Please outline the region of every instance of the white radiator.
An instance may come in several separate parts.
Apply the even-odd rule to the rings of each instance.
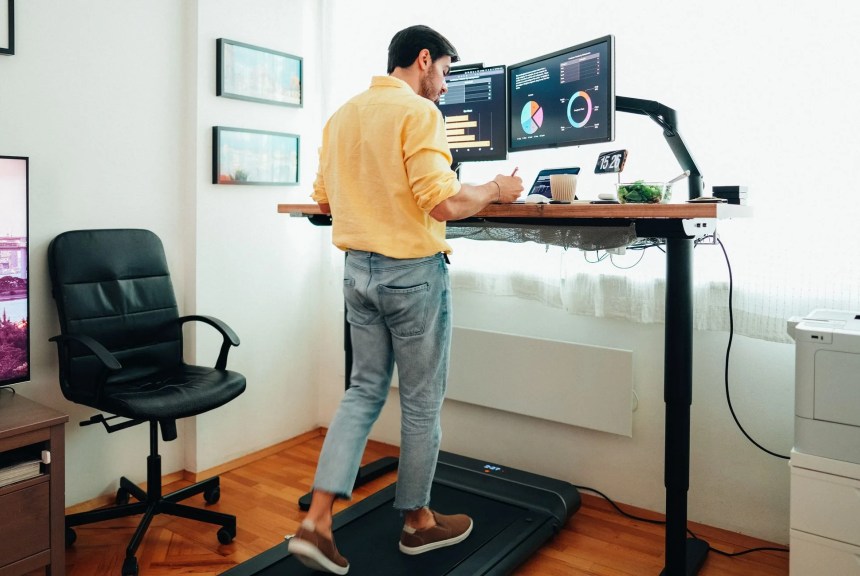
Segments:
[[[447,398],[468,403],[630,437],[632,433],[632,355],[630,351],[463,328],[454,328]]]

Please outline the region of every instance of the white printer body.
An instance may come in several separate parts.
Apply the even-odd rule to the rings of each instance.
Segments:
[[[860,464],[860,313],[839,310],[819,309],[802,318],[792,318],[788,323],[788,332],[796,344],[795,450],[803,453]]]

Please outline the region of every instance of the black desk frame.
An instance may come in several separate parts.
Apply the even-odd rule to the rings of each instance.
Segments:
[[[709,547],[705,541],[686,538],[687,512],[687,494],[689,486],[690,442],[690,419],[692,401],[693,291],[692,256],[693,239],[685,237],[671,237],[666,235],[666,283],[664,375],[665,426],[664,479],[666,490],[666,523],[665,545],[666,563],[661,576],[696,575],[705,560]],[[682,169],[688,171],[689,200],[700,197],[703,189],[702,176],[679,132],[676,111],[658,102],[619,96],[616,100],[616,111],[646,115],[663,129],[663,135]]]
[[[666,295],[664,341],[664,391],[665,413],[664,481],[666,492],[665,566],[661,576],[691,576],[697,574],[705,560],[710,546],[702,539],[686,538],[687,516],[687,494],[689,486],[691,406],[692,402],[693,346],[693,272],[692,261],[695,236],[714,233],[708,222],[673,219],[539,219],[506,217],[502,218],[479,218],[483,223],[502,222],[508,225],[520,223],[530,225],[538,224],[561,227],[578,226],[621,226],[634,224],[638,237],[666,239]]]

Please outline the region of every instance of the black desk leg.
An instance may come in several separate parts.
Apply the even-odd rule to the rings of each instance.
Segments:
[[[689,484],[690,446],[690,410],[692,399],[693,296],[692,252],[693,239],[671,238],[667,240],[664,373],[665,429],[665,450],[666,524],[665,545],[666,563],[661,576],[691,576],[698,573],[708,552],[708,545],[705,541],[686,538],[687,513],[687,495]]]

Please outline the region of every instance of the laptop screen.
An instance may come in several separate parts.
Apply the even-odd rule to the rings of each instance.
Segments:
[[[579,167],[571,167],[567,168],[544,169],[540,171],[533,184],[529,192],[529,196],[536,194],[542,195],[549,199],[553,198],[552,197],[550,189],[550,176],[556,174],[571,174],[575,175],[579,173],[580,169]]]

